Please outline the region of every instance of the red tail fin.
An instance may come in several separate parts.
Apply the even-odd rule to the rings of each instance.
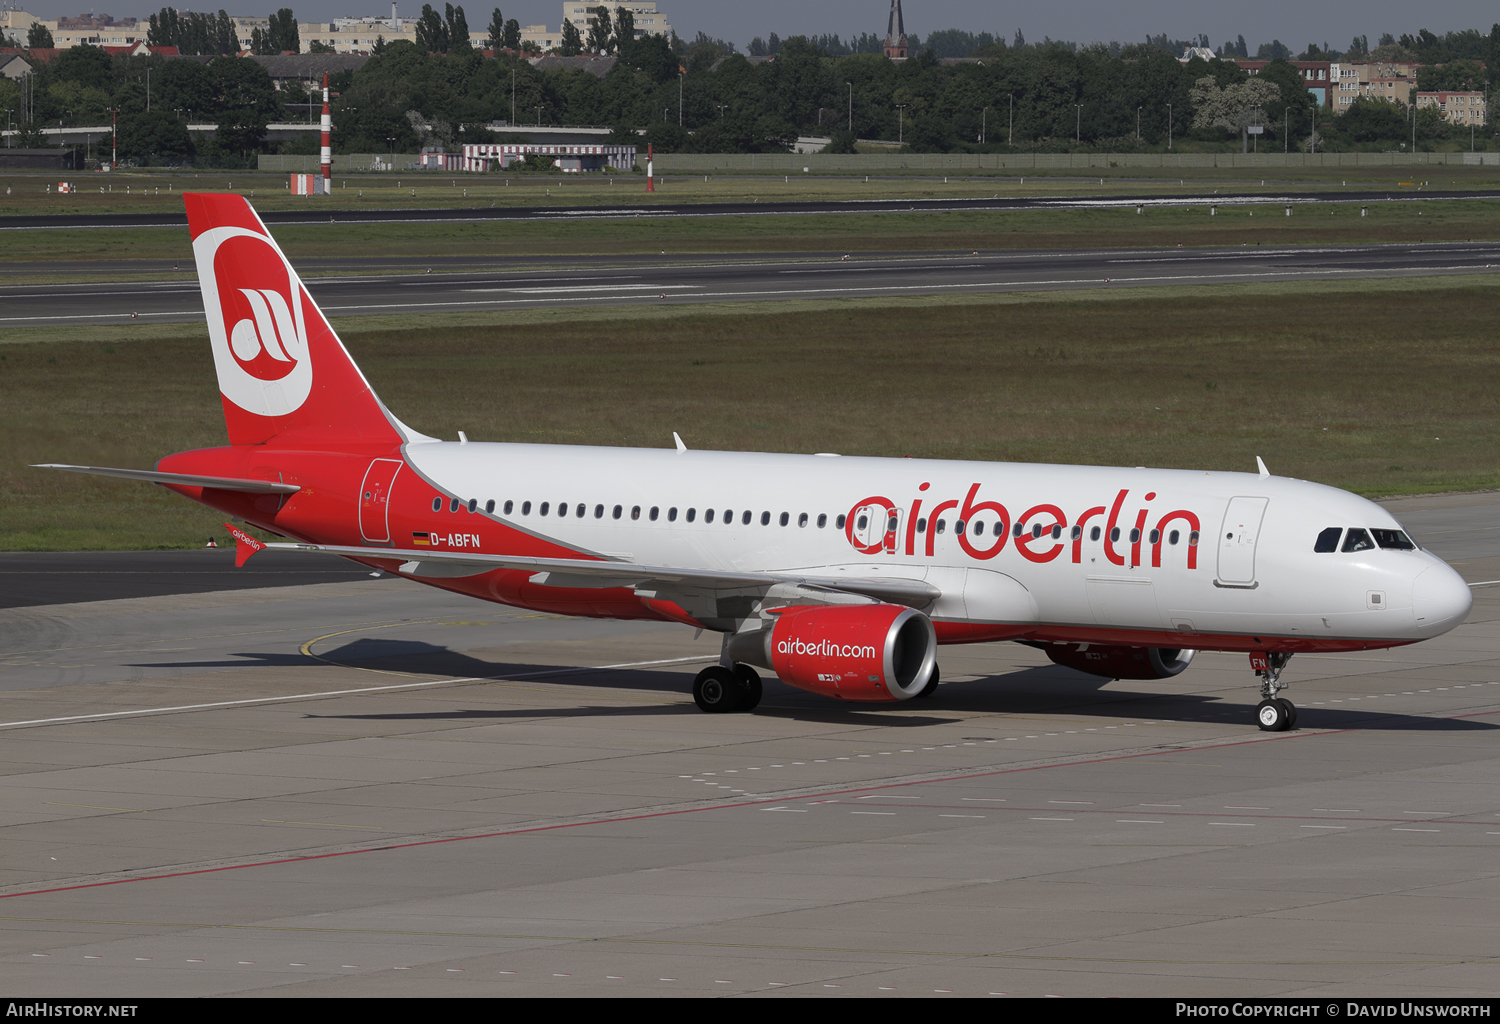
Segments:
[[[237,194],[184,194],[217,375],[231,444],[398,444],[407,439],[402,427],[385,409],[253,209]]]

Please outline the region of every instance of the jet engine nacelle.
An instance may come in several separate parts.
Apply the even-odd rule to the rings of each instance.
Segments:
[[[1179,675],[1190,663],[1197,651],[1189,649],[1170,649],[1069,643],[1044,645],[1043,650],[1054,663],[1087,673],[1112,679],[1162,679]]]
[[[841,606],[796,606],[781,610],[772,628],[732,637],[727,651],[733,660],[772,669],[783,682],[807,691],[848,701],[870,702],[904,700],[920,694],[935,671],[936,634],[930,619],[919,611],[890,604],[861,604]]]

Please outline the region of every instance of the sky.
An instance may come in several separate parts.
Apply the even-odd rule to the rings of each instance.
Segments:
[[[1031,43],[1047,36],[1079,42],[1139,41],[1151,33],[1186,39],[1207,32],[1214,46],[1243,33],[1251,49],[1276,37],[1296,51],[1315,41],[1345,50],[1354,35],[1367,35],[1372,46],[1381,33],[1401,34],[1427,28],[1437,33],[1474,27],[1485,33],[1500,17],[1496,5],[1475,0],[1454,0],[1419,14],[1397,0],[1369,0],[1359,5],[1307,5],[1299,0],[1266,0],[1250,6],[1226,3],[1207,5],[1186,0],[1053,0],[1049,4],[1019,5],[983,0],[903,0],[907,30],[923,35],[939,29],[957,28],[1012,37],[1018,28]],[[691,39],[699,30],[737,44],[742,49],[754,36],[836,33],[844,38],[864,32],[884,34],[890,0],[658,0],[658,7],[681,37]],[[177,0],[178,9],[228,9],[232,14],[263,15],[286,3],[305,21],[388,13],[390,0]],[[165,4],[156,0],[3,0],[4,4],[47,18],[95,11],[143,18]],[[500,0],[506,18],[558,28],[561,18],[562,0]],[[481,33],[497,0],[472,0],[464,5],[471,29]],[[398,0],[401,16],[416,15],[422,6],[412,0]]]

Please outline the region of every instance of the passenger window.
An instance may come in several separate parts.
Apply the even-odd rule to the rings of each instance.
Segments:
[[[809,520],[809,516],[806,512],[799,514],[798,523],[799,528],[805,528],[808,524]]]
[[[1054,540],[1061,538],[1062,530],[1062,526],[1058,524],[1053,526],[1051,531],[1051,535]]]
[[[770,522],[770,515],[769,511],[763,511],[760,520],[762,526],[767,526]]]
[[[1380,548],[1384,549],[1407,550],[1414,550],[1415,546],[1404,532],[1399,530],[1377,529],[1372,529],[1371,532]]]
[[[442,502],[442,498],[438,496],[433,498],[432,509],[435,513],[441,511]]]
[[[649,514],[649,519],[653,522],[657,521],[659,514],[659,507],[651,507]]]
[[[622,516],[623,508],[620,504],[613,507],[612,514],[612,518],[615,520],[619,520]]]
[[[670,522],[675,522],[678,512],[677,507],[672,507],[668,510],[667,519]]]
[[[492,498],[486,502],[486,514],[493,514],[496,506],[496,503]]]
[[[1189,537],[1189,546],[1197,546],[1199,542],[1200,536],[1199,531],[1195,530],[1190,532]]]
[[[1136,528],[1132,528],[1130,532],[1129,539],[1132,544],[1139,542],[1141,537],[1140,529]]]
[[[532,504],[530,501],[524,501],[521,508],[522,515],[529,515],[531,510]]]
[[[787,526],[789,522],[789,514],[786,512],[782,512],[779,517],[779,525],[783,527]]]
[[[507,500],[503,507],[503,514],[507,516],[511,515],[514,507],[514,503],[513,500]]]
[[[450,502],[450,513],[456,513],[461,506],[460,499],[453,497]]]
[[[749,510],[745,510],[742,515],[742,525],[750,525],[752,520],[752,512]]]
[[[1111,529],[1110,534],[1110,540],[1113,542],[1119,542],[1121,534],[1120,528],[1116,527]]]
[[[1179,543],[1180,535],[1180,531],[1174,530],[1168,534],[1168,541],[1170,545],[1174,546]]]
[[[711,508],[705,510],[704,518],[706,524],[710,524],[714,522],[716,511]]]
[[[1153,545],[1160,543],[1160,530],[1151,530],[1149,537],[1149,542]]]
[[[955,523],[955,535],[962,535],[965,530],[965,521],[959,518]]]
[[[827,514],[819,514],[816,524],[819,529],[826,528],[827,520]]]
[[[1020,538],[1023,534],[1025,529],[1024,524],[1018,522],[1014,524],[1013,531],[1013,537]]]
[[[1042,526],[1039,524],[1034,524],[1031,531],[1033,539],[1039,539],[1042,533]]]
[[[580,503],[576,506],[575,515],[579,518],[584,518],[586,513],[586,504]]]
[[[559,517],[566,517],[568,514],[568,506],[566,502],[558,503],[557,513]]]
[[[696,517],[696,508],[688,508],[686,515],[686,521],[690,523],[695,521]]]
[[[898,524],[898,519],[895,515],[891,515],[888,519],[887,524],[887,532],[896,531]]]
[[[1098,525],[1091,528],[1090,535],[1090,540],[1097,542],[1101,536],[1101,529]]]
[[[846,515],[840,514],[836,516],[835,524],[837,529],[842,530],[845,528],[846,522]]]
[[[1075,540],[1081,539],[1082,535],[1082,527],[1077,525],[1070,528],[1070,539]]]
[[[595,506],[594,515],[595,519],[601,519],[604,514],[604,507],[601,503]]]
[[[1321,531],[1316,539],[1314,549],[1315,553],[1329,553],[1337,551],[1340,537],[1342,533],[1342,528],[1336,527],[1329,527]]]
[[[1366,530],[1358,528],[1352,528],[1347,532],[1342,548],[1343,552],[1355,552],[1372,549],[1376,546],[1369,536]]]
[[[856,522],[856,529],[863,531],[868,527],[868,516],[860,516]]]
[[[642,511],[640,506],[633,506],[631,512],[631,521],[638,521]]]
[[[476,512],[478,505],[478,498],[471,498],[467,504],[467,509],[470,514]]]
[[[542,502],[538,509],[538,514],[544,517],[549,514],[550,506],[550,502]]]
[[[925,534],[927,526],[927,522],[926,518],[919,518],[917,524],[917,532],[920,534]]]

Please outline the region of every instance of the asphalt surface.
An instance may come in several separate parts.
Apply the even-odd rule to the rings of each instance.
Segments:
[[[1146,193],[1102,197],[1094,196],[985,197],[835,201],[770,201],[766,202],[614,204],[610,206],[395,209],[316,209],[260,212],[267,226],[327,223],[409,223],[609,219],[830,214],[866,215],[884,213],[1013,211],[1046,209],[1114,208],[1126,206],[1244,205],[1263,206],[1400,201],[1422,202],[1500,198],[1500,191],[1489,189],[1441,190],[1342,188],[1328,191],[1276,191],[1257,193],[1202,192],[1169,195]],[[0,231],[137,227],[186,227],[186,213],[43,214],[0,217]]]
[[[953,295],[1094,288],[1220,284],[1293,280],[1405,277],[1500,271],[1500,242],[1347,246],[1075,250],[915,255],[709,257],[660,256],[653,258],[580,257],[558,267],[507,265],[468,272],[455,271],[455,261],[407,261],[405,274],[387,259],[362,263],[354,259],[306,262],[301,269],[339,274],[358,267],[387,273],[353,276],[307,277],[306,284],[321,307],[331,317],[626,305],[690,304],[917,295]],[[0,286],[0,327],[203,321],[204,313],[197,281],[184,276],[180,281]],[[10,265],[11,272],[47,273],[48,264]]]
[[[1478,588],[1470,621],[1444,637],[1387,652],[1295,658],[1286,675],[1301,713],[1298,731],[1264,735],[1250,722],[1256,688],[1244,656],[1204,655],[1174,680],[1107,682],[1050,666],[1039,652],[1011,643],[944,648],[943,685],[931,699],[876,706],[844,706],[770,681],[755,714],[704,716],[685,694],[695,671],[716,658],[718,644],[679,625],[572,620],[468,600],[388,577],[355,582],[0,609],[0,717],[6,784],[0,803],[0,981],[29,997],[276,996],[1047,996],[1295,997],[1322,1010],[1336,997],[1493,997],[1493,876],[1500,840],[1496,745],[1500,722],[1500,587]],[[1425,545],[1470,555],[1459,567],[1473,581],[1500,579],[1499,495],[1454,495],[1390,503]]]

